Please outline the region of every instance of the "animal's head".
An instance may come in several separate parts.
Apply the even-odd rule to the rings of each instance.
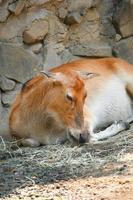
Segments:
[[[91,77],[95,76],[95,74],[86,72],[65,71],[67,72],[59,73],[61,72],[55,73],[47,72],[42,72],[47,78],[47,80],[52,82],[52,87],[48,92],[46,95],[47,108],[48,112],[54,113],[52,114],[59,119],[57,120],[62,126],[66,127],[65,128],[68,132],[69,139],[76,140],[80,142],[84,142],[83,130],[84,128],[84,123],[83,108],[84,104],[87,94],[84,83],[83,79],[87,79]]]

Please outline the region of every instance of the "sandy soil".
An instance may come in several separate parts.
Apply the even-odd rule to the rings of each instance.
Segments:
[[[28,200],[32,199],[57,200],[99,200],[133,200],[133,125],[130,130],[123,132],[118,135],[100,143],[94,145],[88,144],[73,147],[69,144],[61,145],[53,145],[36,148],[21,148],[17,147],[15,142],[9,143],[1,141],[0,150],[0,199],[7,200],[24,199]]]

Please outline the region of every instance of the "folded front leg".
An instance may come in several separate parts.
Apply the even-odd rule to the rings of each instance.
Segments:
[[[106,139],[115,135],[124,130],[130,129],[128,128],[130,127],[129,123],[121,121],[115,121],[113,124],[108,127],[103,131],[97,132],[99,133],[94,133],[92,130],[90,133],[90,142],[93,142],[91,143]]]

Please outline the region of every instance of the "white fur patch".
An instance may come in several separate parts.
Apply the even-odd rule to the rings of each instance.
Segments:
[[[125,121],[133,115],[133,110],[131,104],[131,100],[127,94],[125,89],[125,85],[124,82],[117,77],[115,76],[114,75],[111,79],[106,82],[105,83],[98,93],[93,97],[93,101],[86,100],[86,104],[90,113],[91,113],[92,118],[89,121],[90,130],[92,131],[97,127],[102,127],[108,124],[110,124],[116,121],[122,120]]]

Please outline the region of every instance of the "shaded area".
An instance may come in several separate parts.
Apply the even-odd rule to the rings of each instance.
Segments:
[[[3,199],[10,198],[15,195],[23,198],[23,191],[21,195],[21,190],[28,188],[28,190],[33,187],[37,186],[43,187],[43,192],[47,187],[51,187],[51,184],[55,184],[64,181],[69,181],[76,180],[89,177],[101,177],[115,175],[125,175],[132,176],[133,174],[131,170],[129,172],[129,168],[133,163],[133,159],[129,160],[122,160],[121,158],[128,153],[132,152],[133,148],[133,125],[130,130],[120,133],[120,134],[105,141],[103,141],[98,144],[86,144],[82,146],[77,146],[73,147],[69,144],[61,145],[50,145],[37,148],[21,148],[17,147],[15,142],[13,143],[6,143],[1,140],[0,151],[0,194]],[[34,191],[36,191],[36,196],[38,193],[34,187]]]

